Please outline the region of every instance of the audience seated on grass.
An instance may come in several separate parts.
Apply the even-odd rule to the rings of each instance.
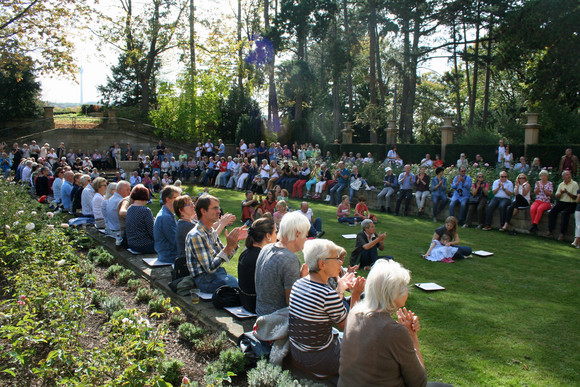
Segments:
[[[128,248],[137,252],[145,254],[151,254],[155,253],[154,230],[154,221],[152,212],[146,205],[149,198],[149,190],[140,183],[131,190],[130,199],[133,201],[126,211],[126,215],[125,228],[127,244]]]
[[[455,259],[460,259],[471,255],[472,249],[467,246],[463,246],[459,245],[460,241],[458,233],[458,227],[457,218],[450,216],[446,218],[444,225],[436,229],[433,235],[432,240],[440,241],[443,235],[447,235],[450,239],[444,244],[447,246],[454,246],[458,248],[458,254],[454,255]]]
[[[384,232],[377,235],[375,225],[369,218],[362,221],[361,226],[362,230],[357,234],[356,239],[355,248],[351,254],[350,261],[350,267],[358,265],[366,270],[370,270],[370,268],[377,260],[382,258],[389,259],[393,259],[393,257],[388,255],[378,257],[378,250],[384,251],[384,242],[386,238],[386,233]]]
[[[240,255],[238,263],[238,285],[240,289],[240,297],[242,305],[246,310],[252,313],[256,313],[256,298],[255,275],[257,259],[263,247],[269,244],[276,243],[277,237],[276,226],[272,220],[268,218],[260,218],[252,223],[248,230],[248,236],[245,242],[246,247]]]
[[[348,312],[342,301],[345,290],[350,290],[352,295],[350,302],[351,307],[356,305],[364,288],[365,279],[361,277],[356,278],[352,272],[340,278],[343,261],[340,257],[337,246],[331,241],[324,239],[306,241],[304,248],[304,257],[308,270],[308,275],[296,281],[291,290],[289,304],[289,329],[290,349],[293,359],[300,367],[316,377],[337,379],[341,347],[338,333],[333,333],[333,324],[337,325],[339,329],[343,330]],[[328,285],[329,278],[339,277],[336,290]]]
[[[348,195],[343,195],[342,200],[337,209],[336,213],[339,223],[347,223],[352,225],[363,220],[362,218],[358,218],[350,215],[351,208]]]
[[[278,233],[278,242],[264,246],[260,253],[256,264],[255,281],[257,298],[256,303],[256,313],[260,316],[268,315],[288,306],[291,289],[295,281],[306,274],[307,268],[304,264],[301,271],[299,260],[295,253],[302,251],[310,228],[310,223],[306,217],[294,211],[285,215],[282,219]]]

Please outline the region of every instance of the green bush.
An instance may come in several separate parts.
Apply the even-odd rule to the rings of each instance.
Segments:
[[[87,288],[94,288],[97,282],[97,278],[95,274],[89,273],[85,273],[81,279],[80,280],[80,286]]]
[[[148,302],[148,310],[149,314],[162,314],[166,312],[168,308],[168,304],[170,303],[170,299],[168,297],[167,299],[162,297],[155,297]]]
[[[255,368],[247,372],[249,387],[270,387],[274,386],[281,387],[298,387],[302,386],[315,387],[322,387],[326,385],[309,380],[294,380],[288,370],[283,371],[281,367],[269,363],[265,360],[260,360]]]
[[[106,278],[111,279],[115,279],[119,273],[123,271],[124,270],[123,266],[117,264],[110,266],[109,269],[108,269],[105,274]]]
[[[102,246],[100,246],[93,249],[90,249],[87,254],[87,258],[92,261],[93,261],[93,263],[97,256],[98,256],[102,253],[106,251],[105,250]]]
[[[113,314],[117,311],[125,308],[125,304],[123,300],[119,297],[113,296],[114,297],[109,297],[102,301],[101,306],[102,310],[109,316],[113,316]]]
[[[172,313],[169,318],[169,323],[174,326],[178,326],[185,322],[186,321],[186,317],[182,312],[178,311],[173,313]]]
[[[115,260],[114,256],[109,253],[110,252],[104,251],[102,252],[96,256],[94,260],[95,265],[106,267],[111,266]]]
[[[182,372],[183,363],[178,360],[171,360],[161,363],[160,370],[159,372],[162,376],[164,381],[174,386],[178,386],[181,384],[182,376],[181,370]]]
[[[209,363],[206,369],[206,373],[211,374],[215,374],[228,375],[228,371],[236,375],[237,375],[245,371],[248,364],[248,358],[244,355],[239,348],[235,348],[231,349],[227,349],[219,354],[219,360]]]
[[[192,342],[195,349],[200,355],[208,357],[214,357],[224,350],[228,344],[227,334],[223,331],[218,334],[205,335],[199,340]]]
[[[192,343],[202,338],[205,334],[205,329],[198,327],[191,323],[186,322],[181,324],[178,328],[178,333],[180,338],[185,341]]]
[[[93,290],[91,293],[91,304],[96,308],[101,308],[102,306],[103,301],[107,299],[108,295],[105,291],[101,290]]]
[[[134,274],[132,270],[128,269],[123,270],[117,274],[117,278],[116,280],[119,285],[124,285],[128,283],[128,281],[134,277]]]
[[[143,281],[139,279],[129,279],[127,282],[127,286],[129,290],[136,291],[144,286]]]
[[[135,301],[139,303],[148,303],[153,297],[153,293],[150,289],[146,288],[139,288],[137,291],[135,298]]]

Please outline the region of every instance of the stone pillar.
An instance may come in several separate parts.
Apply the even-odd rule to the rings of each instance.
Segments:
[[[378,142],[378,138],[376,130],[370,129],[370,143],[372,144],[376,144]]]
[[[353,133],[354,131],[352,128],[352,122],[344,122],[344,129],[342,129],[342,143],[345,144],[352,144]]]
[[[50,107],[46,106],[48,107],[44,107],[44,111],[45,127],[46,130],[55,128],[54,117],[54,107]]]
[[[116,128],[118,127],[118,123],[116,115],[116,111],[112,108],[109,108],[107,115],[108,115],[107,127],[110,128]]]
[[[389,122],[388,126],[385,130],[386,136],[386,144],[396,144],[397,137],[396,120],[389,120]]]
[[[446,146],[453,143],[453,137],[455,128],[452,123],[453,117],[443,117],[444,123],[440,128],[441,132],[441,158],[445,163]]]
[[[525,132],[525,138],[524,142],[525,148],[525,155],[528,155],[527,148],[528,150],[528,145],[533,144],[537,144],[539,141],[539,131],[541,126],[538,122],[539,113],[526,113],[527,123],[523,125]]]

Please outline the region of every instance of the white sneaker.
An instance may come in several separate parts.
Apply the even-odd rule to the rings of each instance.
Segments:
[[[330,202],[331,198],[330,195],[327,195],[324,201],[326,202]]]

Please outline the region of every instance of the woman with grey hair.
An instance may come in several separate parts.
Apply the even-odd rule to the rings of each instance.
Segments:
[[[268,315],[286,307],[289,302],[290,292],[295,281],[306,274],[307,270],[306,264],[300,267],[300,262],[295,253],[303,250],[311,225],[305,216],[297,212],[292,212],[287,214],[281,219],[278,235],[278,242],[267,245],[260,251],[256,265],[255,277],[256,293],[256,313],[260,316]]]
[[[104,200],[104,196],[107,190],[107,182],[105,178],[99,177],[92,182],[92,186],[95,192],[91,202],[93,214],[95,219],[95,225],[97,229],[104,229],[106,225],[104,217],[102,210],[102,204]]]
[[[397,262],[390,260],[378,260],[367,277],[365,289],[365,298],[352,308],[347,319],[340,359],[340,373],[339,386],[370,385],[393,386],[397,385],[418,386],[425,386],[427,381],[426,374],[417,336],[420,326],[417,316],[411,311],[404,308],[408,295],[408,285],[410,281],[410,272]],[[390,317],[396,312],[398,321]],[[372,356],[361,356],[361,354],[372,354]]]
[[[295,282],[290,293],[289,314],[289,328],[290,350],[294,359],[300,367],[319,378],[336,378],[338,373],[341,342],[337,334],[333,333],[332,329],[334,324],[343,330],[348,313],[342,301],[345,290],[350,289],[352,293],[351,307],[357,303],[364,288],[365,279],[361,277],[355,278],[355,273],[349,273],[338,279],[338,285],[336,291],[328,285],[329,278],[340,276],[344,256],[339,255],[339,248],[332,241],[324,239],[316,239],[305,242],[304,251],[305,264],[308,268],[308,275]]]

